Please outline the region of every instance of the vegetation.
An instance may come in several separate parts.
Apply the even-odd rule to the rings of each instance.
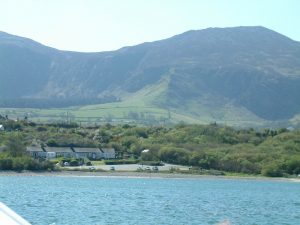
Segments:
[[[138,160],[130,159],[119,159],[115,160],[105,160],[105,164],[107,165],[111,165],[126,164],[135,164],[139,162]]]
[[[25,149],[25,145],[23,135],[18,134],[14,133],[9,134],[11,135],[7,135],[7,137],[5,140],[5,150],[1,153],[0,154],[0,170],[16,170],[14,171],[31,170],[35,171],[38,170],[52,170],[54,169],[54,165],[50,162],[45,160],[46,161],[38,161],[33,159],[29,156],[26,153]]]
[[[226,126],[221,126],[214,123],[207,125],[187,125],[182,123],[172,127],[162,126],[149,126],[115,125],[107,124],[99,126],[90,126],[82,127],[75,123],[63,124],[38,124],[25,120],[13,121],[1,116],[0,123],[5,126],[5,131],[0,131],[0,146],[6,146],[5,150],[0,155],[0,169],[9,169],[20,170],[24,169],[35,170],[53,168],[53,163],[36,161],[27,156],[25,152],[25,146],[33,143],[41,145],[58,146],[99,147],[115,147],[118,159],[104,162],[108,164],[131,163],[141,162],[147,164],[157,164],[161,162],[185,165],[191,166],[194,170],[208,170],[260,175],[277,177],[300,174],[300,130],[278,129],[274,130],[270,129],[259,130],[249,129],[236,129]],[[75,160],[69,160],[76,164]]]

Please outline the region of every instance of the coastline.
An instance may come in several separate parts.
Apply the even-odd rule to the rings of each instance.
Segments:
[[[26,177],[26,176],[30,177],[35,176],[50,176],[73,177],[94,177],[117,178],[143,178],[166,179],[212,179],[237,180],[235,179],[244,180],[270,181],[298,182],[300,183],[300,178],[280,178],[278,177],[274,178],[270,177],[240,176],[227,176],[221,175],[223,176],[209,175],[190,174],[172,173],[159,173],[137,172],[128,171],[100,172],[94,172],[72,171],[62,171],[42,172],[24,171],[20,172],[12,171],[0,171],[0,176],[22,176]]]

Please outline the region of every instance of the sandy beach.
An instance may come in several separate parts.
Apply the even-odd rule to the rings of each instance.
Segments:
[[[160,178],[165,179],[203,179],[234,179],[255,180],[259,180],[263,181],[266,180],[271,181],[300,182],[300,178],[275,178],[267,177],[235,176],[221,176],[205,175],[189,174],[171,173],[137,172],[119,172],[115,171],[103,172],[93,172],[71,171],[62,171],[44,172],[40,172],[24,171],[20,172],[10,171],[0,171],[0,176],[56,176],[79,177],[100,177],[123,178],[156,178],[156,179]]]

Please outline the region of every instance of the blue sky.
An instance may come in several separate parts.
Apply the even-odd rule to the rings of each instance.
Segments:
[[[114,50],[124,46],[129,46],[170,37],[188,30],[202,29],[212,27],[252,26],[261,25],[283,34],[295,40],[300,41],[300,0],[0,0],[0,30],[13,34],[30,38],[49,46],[64,50],[85,51],[97,51]]]

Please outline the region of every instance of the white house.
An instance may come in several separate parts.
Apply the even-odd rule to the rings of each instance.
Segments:
[[[4,127],[1,123],[0,126],[0,131],[4,131]]]

